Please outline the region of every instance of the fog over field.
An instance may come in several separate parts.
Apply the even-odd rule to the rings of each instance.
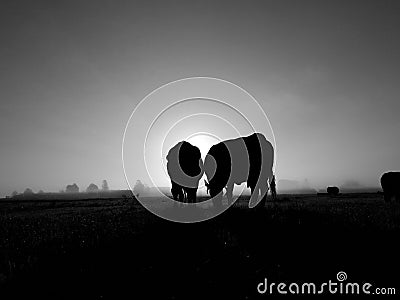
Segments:
[[[384,171],[400,169],[399,109],[400,79],[399,1],[139,1],[6,1],[0,3],[0,34],[2,38],[0,49],[0,196],[10,195],[14,190],[21,192],[28,187],[35,192],[40,190],[56,192],[75,182],[83,189],[91,183],[107,179],[111,189],[127,189],[121,166],[121,147],[123,131],[132,110],[148,93],[168,82],[191,76],[208,76],[226,79],[248,90],[258,101],[267,114],[274,130],[277,144],[276,178],[305,182],[315,189],[324,189],[328,185],[345,185],[352,182],[359,186],[379,186],[379,177]],[[145,180],[145,170],[138,168],[137,179]],[[143,147],[143,141],[137,140],[138,147]]]

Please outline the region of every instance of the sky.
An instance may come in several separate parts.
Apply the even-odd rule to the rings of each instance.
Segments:
[[[178,79],[195,76],[207,76],[225,79],[244,88],[254,96],[268,115],[276,137],[277,149],[276,175],[278,179],[306,180],[315,187],[355,182],[365,186],[378,186],[381,174],[386,170],[400,170],[400,96],[400,1],[107,1],[0,1],[0,196],[8,195],[14,190],[21,192],[28,187],[34,190],[58,191],[75,182],[84,190],[92,181],[98,185],[106,178],[111,189],[127,188],[121,161],[121,144],[125,126],[134,108],[147,94],[164,84]],[[138,170],[137,179],[145,178]]]

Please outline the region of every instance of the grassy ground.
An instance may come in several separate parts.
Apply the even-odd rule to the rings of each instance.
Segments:
[[[399,279],[400,261],[399,257],[400,203],[384,203],[381,194],[345,194],[336,197],[309,195],[280,195],[280,201],[269,202],[263,210],[247,209],[247,199],[239,199],[234,206],[215,219],[195,224],[179,224],[163,220],[150,213],[134,200],[127,199],[113,200],[0,202],[0,288],[2,296],[37,296],[53,298],[73,298],[84,296],[91,298],[113,298],[117,297],[171,299],[209,298],[214,295],[223,295],[230,298],[241,299],[262,297],[256,291],[257,284],[267,276],[268,281],[283,282],[321,282],[336,279],[336,272],[345,271],[350,282],[369,282],[378,287],[396,287],[400,294]]]

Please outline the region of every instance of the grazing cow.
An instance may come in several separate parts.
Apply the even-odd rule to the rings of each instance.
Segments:
[[[205,181],[207,189],[213,199],[214,205],[218,208],[222,208],[222,192],[225,187],[229,205],[231,203],[234,184],[241,184],[247,181],[247,187],[250,187],[252,195],[249,204],[250,209],[255,206],[261,201],[258,198],[260,189],[263,196],[260,206],[264,206],[268,189],[268,184],[272,179],[273,173],[274,149],[270,142],[261,133],[255,133],[245,137],[223,141],[211,147],[204,161],[204,168],[208,181]]]
[[[398,201],[400,201],[400,172],[386,172],[388,173],[384,173],[381,177],[381,184],[384,194],[384,198],[386,202],[392,201],[391,200],[393,196]]]
[[[339,188],[335,186],[330,186],[328,187],[327,188],[327,192],[329,195],[333,195],[335,196],[339,194]]]
[[[167,155],[167,171],[171,180],[172,187],[171,192],[174,199],[183,202],[187,201],[192,203],[196,202],[196,195],[199,181],[203,174],[203,163],[200,150],[196,147],[185,141],[183,141],[178,143],[170,149]]]

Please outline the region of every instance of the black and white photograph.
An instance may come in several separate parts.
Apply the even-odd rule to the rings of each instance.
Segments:
[[[400,290],[400,0],[203,0],[1,0],[0,8],[0,299],[292,299],[313,297],[397,299]]]

